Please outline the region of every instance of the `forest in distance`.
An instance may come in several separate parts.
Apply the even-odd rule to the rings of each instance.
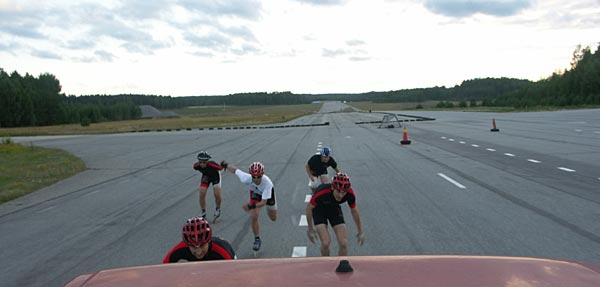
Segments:
[[[453,102],[470,103],[471,106],[479,102],[484,106],[513,107],[518,108],[544,106],[566,107],[571,106],[600,106],[600,45],[593,50],[589,47],[578,46],[574,51],[570,68],[557,72],[544,79],[536,81],[508,78],[482,78],[466,80],[453,87],[435,87],[349,94],[296,94],[289,92],[266,92],[240,93],[221,96],[198,96],[176,97],[157,95],[124,94],[114,95],[84,95],[78,96],[62,94],[60,82],[53,74],[43,73],[37,77],[27,74],[23,76],[15,72],[9,74],[0,67],[0,127],[21,127],[79,123],[83,125],[100,122],[139,119],[142,115],[139,105],[151,105],[159,109],[177,109],[192,106],[235,105],[282,105],[305,104],[317,101],[368,101],[381,103],[439,101],[438,107],[452,106]]]

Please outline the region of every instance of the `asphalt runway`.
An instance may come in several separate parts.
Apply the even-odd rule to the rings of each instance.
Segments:
[[[408,255],[441,254],[487,255],[538,257],[600,263],[600,109],[526,113],[419,112],[397,112],[412,144],[399,145],[403,135],[403,128],[378,128],[378,123],[356,124],[383,119],[383,113],[338,112],[348,107],[341,103],[325,103],[321,113],[297,119],[285,124],[306,126],[250,129],[172,131],[101,135],[13,138],[22,144],[66,149],[86,162],[88,170],[51,186],[0,206],[0,276],[3,286],[61,286],[79,274],[106,269],[162,263],[163,256],[180,240],[181,228],[187,218],[200,214],[198,199],[199,173],[191,168],[200,149],[208,151],[215,161],[225,160],[245,170],[252,161],[263,161],[268,176],[274,181],[279,211],[277,222],[271,222],[261,210],[260,227],[263,243],[259,258],[279,258],[297,256],[319,256],[319,246],[308,241],[304,217],[308,190],[305,164],[321,145],[329,146],[342,171],[351,177],[366,237],[363,247],[356,244],[356,228],[346,204],[343,208],[348,229],[350,255]],[[213,225],[215,235],[230,240],[240,259],[255,258],[251,248],[253,236],[248,215],[240,208],[248,199],[248,190],[232,173],[223,175],[223,213],[219,222]],[[214,208],[214,197],[210,189],[207,199],[209,218]],[[409,116],[436,118],[432,121],[415,121]],[[494,118],[500,131],[490,132]],[[337,254],[337,245],[334,240],[330,254]]]

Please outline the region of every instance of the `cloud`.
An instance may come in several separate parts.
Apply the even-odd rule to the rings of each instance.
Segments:
[[[59,60],[63,58],[59,55],[48,51],[45,51],[34,49],[31,54],[36,57],[40,58],[49,59],[55,59]]]
[[[518,13],[522,10],[530,7],[532,0],[426,0],[424,4],[427,9],[434,13],[456,18],[467,17],[472,15],[478,13],[501,17],[514,15]]]
[[[100,50],[98,50],[94,52],[95,55],[99,57],[101,61],[106,62],[112,62],[115,57],[112,53],[106,51]]]
[[[345,0],[295,0],[293,1],[304,3],[315,5],[327,6],[340,5],[344,4],[347,1]]]
[[[230,16],[231,17],[255,20],[259,18],[262,10],[262,5],[260,1],[246,0],[213,1],[207,0],[200,1],[194,0],[181,0],[175,2],[176,4],[194,12],[197,12],[206,15],[212,15],[212,17]]]
[[[331,58],[348,54],[348,53],[346,50],[342,49],[330,50],[332,49],[322,49],[322,53],[321,53],[323,57],[331,57]]]
[[[346,41],[346,43],[348,46],[359,46],[366,45],[366,42],[365,42],[361,40],[350,40]]]

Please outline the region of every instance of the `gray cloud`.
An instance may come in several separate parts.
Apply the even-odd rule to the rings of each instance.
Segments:
[[[63,58],[59,55],[48,51],[45,51],[34,49],[31,54],[36,57],[47,59],[57,59],[59,60]]]
[[[77,50],[91,50],[111,39],[117,40],[120,47],[131,53],[153,54],[155,50],[170,47],[177,37],[173,35],[168,40],[155,38],[153,27],[166,25],[174,29],[193,45],[218,52],[247,53],[258,49],[251,44],[259,42],[247,26],[225,26],[221,23],[224,18],[235,18],[245,20],[258,20],[262,12],[262,3],[256,0],[198,0],[122,0],[115,3],[105,2],[89,2],[65,4],[51,2],[22,2],[19,10],[12,7],[0,7],[0,37],[4,34],[19,38],[41,40],[62,48]],[[173,14],[177,8],[183,8],[193,15],[190,19],[186,19],[184,23],[175,21]],[[208,31],[209,36],[194,36],[194,31]],[[33,51],[33,44],[24,44],[23,49],[28,48]],[[53,57],[49,54],[37,53],[36,56]],[[86,56],[78,60],[89,61],[92,57]],[[234,42],[239,44],[237,49],[233,46]],[[213,55],[208,50],[205,55]],[[100,57],[105,61],[111,58]],[[49,35],[44,31],[53,31]],[[66,34],[70,37],[57,36]],[[111,54],[116,51],[106,51]]]
[[[346,43],[348,46],[357,46],[366,45],[366,42],[365,42],[361,40],[350,40],[346,41]]]
[[[115,57],[112,53],[106,51],[100,50],[98,50],[93,53],[102,61],[105,62],[112,62]]]
[[[190,32],[186,32],[184,36],[185,39],[190,42],[194,45],[201,48],[205,48],[223,51],[232,45],[232,41],[227,37],[219,33],[212,33],[209,35],[203,36],[199,36]]]
[[[192,11],[201,13],[205,15],[211,15],[212,17],[227,16],[236,17],[254,20],[259,18],[262,10],[262,6],[261,2],[253,0],[231,0],[229,1],[225,0],[221,1],[215,0],[210,1],[208,0],[199,1],[195,0],[182,0],[173,2],[178,5]]]
[[[514,15],[531,6],[533,0],[427,0],[424,5],[429,10],[434,13],[457,18],[470,16],[474,14],[479,13],[497,16],[509,16]]]
[[[304,3],[315,5],[324,5],[329,6],[345,4],[346,0],[295,0],[293,1]]]
[[[322,56],[327,57],[335,57],[345,55],[349,53],[346,50],[342,49],[330,50],[332,49],[322,49]]]

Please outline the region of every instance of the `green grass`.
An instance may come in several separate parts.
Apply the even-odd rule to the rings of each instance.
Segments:
[[[82,171],[86,168],[84,163],[76,157],[62,150],[45,148],[32,146],[24,146],[12,143],[4,143],[5,139],[0,146],[0,203],[6,202],[52,184]]]
[[[181,118],[155,119],[147,119],[93,123],[88,126],[83,126],[79,124],[61,125],[37,127],[5,128],[0,128],[0,137],[47,135],[101,134],[112,133],[119,133],[163,129],[181,129],[215,127],[242,125],[249,125],[268,124],[285,122],[299,117],[318,112],[322,104],[305,104],[301,105],[280,105],[258,106],[216,106],[189,107],[184,109],[170,110],[180,114]]]

